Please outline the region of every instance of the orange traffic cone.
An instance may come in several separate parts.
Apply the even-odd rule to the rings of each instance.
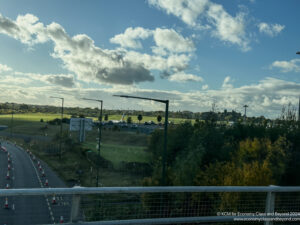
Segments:
[[[8,170],[7,173],[6,179],[10,179],[10,175]]]
[[[4,207],[5,209],[9,209],[8,201],[8,197],[7,199],[6,197]]]
[[[57,203],[56,201],[55,194],[52,199],[52,203],[53,205]]]
[[[63,216],[60,216],[60,221],[58,222],[63,223],[64,223],[64,221]]]
[[[48,183],[48,179],[46,179],[45,182],[45,186],[46,186],[50,185]]]

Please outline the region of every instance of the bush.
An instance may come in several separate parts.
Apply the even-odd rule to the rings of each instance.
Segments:
[[[152,172],[152,168],[148,163],[134,162],[126,162],[122,161],[121,164],[121,170],[126,170],[124,171],[129,172],[133,174],[138,175],[150,176]]]

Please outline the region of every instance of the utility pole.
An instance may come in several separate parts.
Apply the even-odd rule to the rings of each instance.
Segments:
[[[298,121],[300,121],[300,97],[299,97],[298,110]]]
[[[62,125],[63,121],[63,117],[64,109],[63,111],[64,105],[64,98],[58,97],[49,96],[51,97],[49,98],[55,98],[60,99],[62,100],[61,115],[60,134],[59,150],[59,159],[61,159],[62,155],[62,138],[63,124]]]
[[[84,100],[100,102],[100,115],[98,121],[99,119],[98,135],[99,133],[98,140],[98,153],[99,161],[97,163],[97,172],[96,183],[96,187],[98,187],[99,179],[99,168],[100,154],[101,140],[102,124],[102,112],[103,104],[103,100],[93,99],[85,98],[81,98]]]
[[[298,113],[298,121],[300,121],[300,98],[299,96],[299,100]],[[297,52],[295,53],[299,55],[300,55],[300,51],[299,51]]]
[[[12,139],[13,122],[13,118],[14,110],[14,103],[12,103],[12,107],[11,116],[11,124],[10,135]]]

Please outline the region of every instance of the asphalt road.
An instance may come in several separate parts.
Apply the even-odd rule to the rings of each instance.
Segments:
[[[17,188],[37,188],[60,187],[67,187],[64,183],[45,163],[40,161],[37,159],[34,160],[35,156],[31,155],[25,150],[13,144],[2,141],[2,145],[7,149],[7,153],[1,150],[0,151],[0,189],[5,189],[8,183],[9,188],[19,189]],[[71,196],[55,196],[55,200],[56,204],[52,204],[53,196],[18,196],[8,197],[8,209],[5,207],[6,197],[0,197],[0,204],[2,204],[0,210],[0,225],[4,224],[9,225],[49,224],[59,223],[63,216],[64,222],[68,222],[70,214],[70,202]],[[42,170],[39,169],[38,162],[41,164]],[[7,179],[7,172],[9,171],[9,179]],[[45,174],[45,177],[41,175],[43,170]],[[48,186],[45,184],[48,179]],[[7,169],[10,164],[10,170]]]

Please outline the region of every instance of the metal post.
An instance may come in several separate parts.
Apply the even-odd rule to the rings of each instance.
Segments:
[[[65,98],[51,96],[49,97],[52,98],[61,99],[62,101],[61,116],[61,121],[60,134],[59,149],[59,159],[61,159],[62,152],[61,148],[62,144],[62,136],[63,124],[62,126],[63,115],[64,99]]]
[[[77,222],[79,221],[80,203],[80,199],[81,199],[80,195],[73,195],[72,198],[71,213],[70,218],[70,222]]]
[[[165,122],[164,139],[164,147],[163,151],[162,168],[162,176],[161,181],[162,185],[165,185],[166,167],[166,158],[167,144],[167,140],[168,122],[168,114],[169,100],[165,100],[149,98],[135,96],[121,95],[112,95],[117,97],[132,98],[146,100],[154,101],[166,104],[165,118]]]
[[[249,105],[244,105],[243,107],[245,108],[244,115],[244,123],[246,120],[246,110],[248,106]]]
[[[11,120],[11,124],[10,135],[12,139],[12,133],[13,125],[13,121],[14,107],[14,103],[12,103],[12,110],[11,114],[12,114]]]
[[[274,213],[275,205],[275,193],[273,192],[268,192],[267,195],[266,201],[265,212],[268,215],[266,216],[271,215]],[[265,221],[264,225],[273,225],[273,221]],[[274,185],[270,185],[270,187],[274,187]]]
[[[99,169],[100,153],[101,144],[102,124],[102,112],[103,104],[103,100],[93,99],[86,98],[82,98],[83,100],[87,100],[92,101],[100,102],[100,118],[97,120],[99,120],[99,124],[98,128],[99,130],[98,134],[99,132],[98,141],[98,153],[97,168],[96,183],[96,187],[98,187],[99,179]]]
[[[163,151],[162,166],[162,185],[165,186],[166,184],[166,161],[167,145],[167,139],[168,123],[168,112],[169,102],[170,101],[166,100],[166,106],[165,115],[165,119],[164,136],[164,147]]]
[[[99,125],[99,129],[98,127],[99,131],[98,144],[98,155],[97,170],[96,185],[97,188],[99,184],[98,185],[99,181],[99,166],[100,154],[101,142],[101,138],[102,122],[102,113],[103,101],[100,101],[101,105],[100,112]]]
[[[60,136],[59,151],[59,159],[61,159],[62,155],[62,149],[61,151],[62,143],[62,137],[63,123],[63,112],[64,102],[64,98],[61,98],[62,102],[61,117],[61,123],[60,132]]]

